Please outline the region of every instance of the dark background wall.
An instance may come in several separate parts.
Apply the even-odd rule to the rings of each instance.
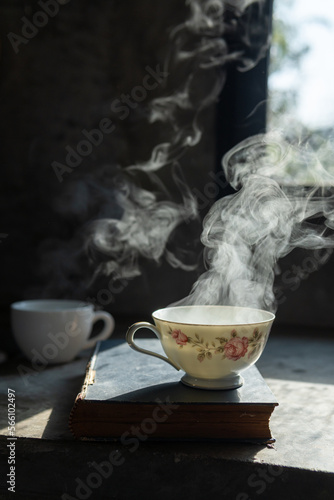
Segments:
[[[165,129],[158,124],[148,123],[148,106],[154,98],[172,93],[184,76],[179,67],[175,67],[167,82],[147,91],[147,96],[121,120],[119,113],[111,110],[112,102],[142,83],[149,67],[163,66],[167,56],[172,28],[185,21],[188,10],[185,3],[178,0],[155,2],[149,0],[105,1],[73,0],[59,4],[59,12],[35,33],[27,31],[31,38],[8,38],[9,32],[21,36],[23,27],[41,8],[36,1],[2,1],[1,12],[0,108],[1,221],[0,230],[1,276],[0,289],[1,329],[9,333],[9,307],[11,302],[25,298],[48,297],[89,298],[116,316],[130,316],[136,319],[149,318],[150,312],[185,296],[202,270],[202,250],[199,240],[202,219],[217,194],[212,184],[221,154],[253,130],[255,134],[264,129],[263,116],[252,115],[253,129],[244,125],[253,103],[245,98],[248,93],[256,96],[255,101],[266,92],[266,59],[249,76],[241,75],[232,67],[228,69],[227,81],[219,103],[214,103],[200,114],[199,123],[204,133],[200,142],[187,150],[179,160],[184,179],[199,203],[199,218],[182,222],[172,234],[167,247],[182,260],[195,265],[192,271],[171,266],[164,255],[157,261],[140,256],[139,261],[141,274],[134,278],[115,281],[110,289],[110,276],[93,277],[99,262],[90,260],[86,250],[86,226],[92,221],[103,217],[120,218],[121,213],[117,198],[117,176],[129,166],[147,161],[155,145],[165,140]],[[295,279],[294,286],[285,285],[278,316],[279,321],[296,324],[315,323],[325,326],[332,326],[330,298],[334,292],[327,265],[324,269]],[[57,177],[53,165],[55,160],[64,166],[68,147],[76,148],[84,137],[82,132],[98,128],[104,118],[112,120],[116,128],[111,132],[104,134],[102,142],[82,158],[79,165]],[[151,178],[140,172],[130,179],[138,187],[157,193],[158,200],[180,203],[183,195],[173,179],[170,165],[158,172],[155,185]],[[219,175],[221,195],[230,192]]]
[[[35,13],[41,10],[37,2],[6,2],[2,3],[1,28],[2,33],[0,98],[1,114],[0,126],[1,148],[1,233],[5,235],[1,240],[0,252],[2,256],[0,296],[4,328],[8,326],[8,309],[11,302],[25,298],[48,297],[89,298],[115,314],[134,314],[137,318],[186,295],[200,270],[184,271],[166,264],[164,256],[157,262],[143,257],[140,262],[141,276],[115,284],[108,295],[109,276],[93,279],[96,263],[90,263],[85,250],[85,227],[90,221],[103,217],[120,218],[121,212],[116,199],[114,179],[126,167],[146,161],[155,145],[165,141],[164,130],[157,124],[149,124],[147,117],[149,103],[161,95],[168,95],[182,77],[177,68],[163,85],[151,78],[146,98],[128,112],[127,117],[111,110],[112,103],[142,83],[148,68],[155,70],[164,66],[171,29],[184,20],[186,11],[184,3],[177,0],[160,2],[140,1],[73,1],[59,6],[59,12],[30,39],[8,38],[8,32],[21,36],[26,23],[23,19],[33,20]],[[212,181],[210,175],[215,169],[214,109],[212,107],[199,118],[206,132],[200,144],[189,149],[180,160],[184,179],[192,190],[201,190],[203,183]],[[96,129],[104,118],[112,120],[116,128],[110,133],[104,134],[103,141],[70,172],[63,172],[58,179],[52,164],[55,160],[64,165],[68,146],[75,149],[84,137],[82,131]],[[189,252],[189,263],[201,262],[199,239],[201,224],[200,219],[184,223],[172,236],[169,249]],[[139,173],[131,177],[136,186],[158,192],[158,199],[179,203],[182,194],[172,178],[170,164],[156,175],[163,184],[162,195],[145,174]],[[212,196],[201,201],[203,214],[213,200]]]

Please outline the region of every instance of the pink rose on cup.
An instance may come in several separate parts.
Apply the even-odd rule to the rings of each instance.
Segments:
[[[224,353],[227,358],[234,361],[238,360],[246,354],[248,347],[248,338],[246,337],[241,338],[239,337],[234,337],[226,343],[224,347]]]
[[[181,346],[186,345],[188,341],[188,337],[180,330],[174,329],[171,333],[173,339],[175,339],[176,343]]]

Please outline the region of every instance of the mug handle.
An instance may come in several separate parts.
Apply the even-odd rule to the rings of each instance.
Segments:
[[[146,328],[151,330],[155,334],[160,341],[161,339],[161,335],[159,331],[155,326],[150,323],[146,322],[137,322],[128,328],[126,335],[126,340],[130,347],[135,350],[142,353],[159,358],[168,363],[172,366],[179,371],[180,367],[176,365],[176,364],[166,357],[152,351],[147,350],[140,347],[134,342],[134,336],[137,331],[142,328]]]
[[[114,319],[111,314],[104,311],[96,311],[93,316],[92,325],[99,320],[103,320],[105,324],[101,332],[97,335],[87,341],[83,348],[84,349],[90,348],[95,346],[97,342],[107,339],[114,329],[115,323]]]

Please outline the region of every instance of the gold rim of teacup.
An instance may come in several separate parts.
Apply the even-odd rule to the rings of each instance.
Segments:
[[[197,326],[206,327],[219,326],[234,327],[256,325],[270,322],[274,320],[275,316],[272,312],[261,309],[248,307],[238,306],[211,305],[188,305],[186,306],[173,306],[169,307],[161,308],[153,312],[152,315],[153,318],[165,323],[173,323],[178,325]],[[224,308],[239,309],[259,312],[271,315],[271,317],[265,320],[253,321],[245,323],[238,323],[234,322],[221,324],[217,323],[211,323],[187,322],[181,321],[174,319],[164,319],[157,317],[157,313],[168,310],[177,309],[196,308],[194,307],[209,308]]]

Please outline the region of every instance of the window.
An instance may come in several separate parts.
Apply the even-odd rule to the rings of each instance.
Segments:
[[[334,115],[334,63],[331,50],[334,45],[334,4],[329,0],[275,0],[273,8],[273,33],[268,84],[269,96],[267,111],[267,127],[270,132],[278,132],[295,147],[295,155],[281,174],[281,182],[294,185],[312,186],[317,181],[328,197],[333,193],[334,155],[333,135]],[[334,326],[331,312],[334,290],[331,280],[334,264],[330,247],[319,252],[296,250],[281,262],[281,272],[278,278],[278,317],[286,323],[326,326]]]

